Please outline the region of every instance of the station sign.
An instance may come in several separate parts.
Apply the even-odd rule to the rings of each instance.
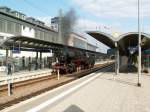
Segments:
[[[12,53],[17,54],[21,53],[20,48],[14,48],[12,51]]]
[[[115,53],[115,49],[108,49],[107,52],[108,55],[114,55]]]
[[[129,52],[132,54],[134,54],[137,50],[138,52],[138,46],[134,47],[128,47]]]

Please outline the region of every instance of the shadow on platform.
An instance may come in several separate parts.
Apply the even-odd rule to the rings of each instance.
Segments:
[[[137,84],[135,83],[130,82],[122,80],[116,79],[114,81],[119,83],[129,85],[133,86],[137,86]]]
[[[122,73],[134,73],[138,71],[138,68],[136,66],[132,65],[125,65],[121,66],[119,70],[121,74]]]
[[[119,79],[114,78],[116,79],[110,78],[104,78],[103,76],[103,79],[111,81],[118,83],[119,83],[132,86],[137,86],[137,84],[132,82],[127,81]]]
[[[65,110],[62,112],[85,112],[79,108],[79,107],[75,105],[72,105],[70,106]]]

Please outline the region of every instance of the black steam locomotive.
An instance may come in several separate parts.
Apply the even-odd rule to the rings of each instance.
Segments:
[[[60,69],[59,70],[60,74],[72,73],[77,71],[79,69],[86,69],[93,68],[95,63],[95,54],[87,51],[83,51],[78,49],[69,49],[65,48],[67,49],[60,50],[56,53],[55,54],[56,56],[54,57],[57,57],[57,62],[54,66],[54,68]]]

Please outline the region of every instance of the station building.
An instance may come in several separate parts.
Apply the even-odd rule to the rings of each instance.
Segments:
[[[0,44],[1,48],[0,53],[0,66],[6,66],[6,56],[7,54],[9,58],[13,54],[13,58],[17,66],[20,66],[20,62],[21,64],[25,62],[25,64],[29,62],[25,61],[28,60],[29,56],[31,57],[34,62],[35,58],[39,58],[38,55],[38,53],[30,51],[31,52],[19,52],[19,54],[13,53],[12,54],[10,50],[5,51],[8,48],[4,48],[3,43],[13,37],[14,38],[10,41],[17,41],[13,45],[11,44],[12,49],[16,47],[17,46],[18,48],[20,44],[23,44],[27,46],[33,46],[36,48],[41,46],[42,48],[46,47],[46,45],[40,43],[40,41],[44,41],[43,43],[49,42],[53,44],[59,44],[66,45],[83,49],[89,50],[96,51],[97,47],[87,42],[86,37],[77,33],[73,31],[72,31],[70,35],[67,39],[66,43],[64,43],[63,39],[65,38],[59,39],[59,34],[57,29],[50,27],[49,27],[43,22],[39,20],[32,17],[29,17],[22,13],[18,11],[16,11],[4,6],[5,7],[0,7]],[[49,49],[49,53],[45,55],[45,57],[42,57],[44,63],[45,59],[43,58],[46,58],[46,62],[48,57],[50,58],[52,55],[53,54],[51,49]],[[38,44],[34,44],[32,40],[34,40],[39,43]],[[52,23],[59,22],[57,21],[56,21]],[[0,71],[1,71],[1,67],[0,67]],[[55,20],[58,19],[57,17]],[[18,41],[19,43],[19,44],[17,43]],[[39,55],[42,56],[42,54]],[[3,68],[2,71],[4,70]]]
[[[52,19],[52,27],[49,27],[45,25],[45,23],[32,17],[28,17],[24,14],[17,11],[14,11],[7,7],[0,7],[0,41],[1,43],[4,39],[5,40],[10,37],[19,35],[20,36],[26,36],[28,37],[42,40],[55,43],[59,43],[58,41],[58,23],[56,24],[58,18]],[[96,46],[91,44],[87,42],[86,37],[84,37],[77,33],[73,31],[70,35],[68,40],[67,43],[60,43],[61,44],[70,45],[76,47],[87,49],[89,50],[92,49],[95,51],[96,51]],[[73,40],[73,44],[69,44],[71,43],[70,41],[72,38]],[[83,46],[80,45],[82,44]],[[90,47],[87,46],[89,45]],[[55,19],[55,23],[54,21]],[[55,29],[54,27],[55,25]]]
[[[63,38],[62,42],[61,40],[62,44],[63,44],[75,47],[89,50],[94,51],[96,51],[97,47],[97,46],[90,43],[90,42],[86,39],[90,36],[86,34],[87,33],[81,32],[80,31],[73,29],[75,30],[71,31],[70,35],[67,37]],[[57,17],[55,17],[51,19],[51,27],[52,29],[58,31],[59,29],[59,24],[58,26],[59,22],[59,19],[61,18]]]
[[[1,42],[6,39],[12,36],[20,35],[21,36],[26,36],[32,38],[41,39],[39,40],[44,40],[57,43],[58,39],[58,32],[46,26],[45,26],[44,22],[37,20],[31,17],[27,17],[26,15],[16,11],[12,11],[10,8],[4,7],[0,7],[0,36]]]

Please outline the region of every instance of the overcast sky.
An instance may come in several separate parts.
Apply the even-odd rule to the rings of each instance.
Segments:
[[[117,32],[119,34],[125,33],[128,32],[137,31],[137,18],[138,0],[0,0],[0,4],[3,5],[7,6],[11,8],[22,12],[29,16],[37,17],[46,22],[48,22],[49,25],[50,23],[50,18],[58,15],[58,10],[61,9],[65,12],[71,8],[72,7],[75,9],[78,17],[78,20],[76,26],[79,30],[98,30],[109,33],[113,34]],[[149,21],[150,15],[150,0],[140,0],[140,4],[141,8],[140,7],[141,17],[141,29],[143,32],[150,33],[149,28],[150,30],[150,19]]]

